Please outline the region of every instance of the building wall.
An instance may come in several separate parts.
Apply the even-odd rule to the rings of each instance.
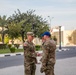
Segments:
[[[65,31],[61,31],[61,44],[64,45],[76,45],[76,30],[63,30]],[[59,45],[59,31],[56,31],[52,33],[52,36],[56,36],[57,40],[57,45]]]
[[[59,35],[59,31],[55,32],[53,32],[52,36],[55,36],[57,39],[57,45],[59,45],[59,37],[60,39]],[[62,30],[61,33],[61,42],[62,46],[64,43],[63,36],[64,32]]]
[[[71,35],[73,32],[73,30],[65,30],[64,33],[64,45],[73,45],[73,43],[72,39],[73,39]]]
[[[71,36],[72,36],[73,40],[72,40],[75,46],[76,44],[76,30],[74,30]]]

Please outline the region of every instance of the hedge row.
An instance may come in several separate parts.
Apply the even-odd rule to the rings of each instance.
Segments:
[[[36,47],[35,45],[36,51],[41,50],[41,46],[40,45],[36,45]]]
[[[9,50],[12,46],[12,44],[0,44],[0,49],[4,49],[9,48]],[[40,45],[36,45],[36,47],[35,45],[36,51],[41,50],[41,46]],[[14,44],[14,47],[18,49],[20,45],[21,44]]]
[[[7,48],[7,44],[0,44],[0,49],[3,49]]]
[[[12,44],[0,44],[0,49],[2,49],[11,48]],[[14,45],[18,50],[18,48],[20,44],[14,44]]]

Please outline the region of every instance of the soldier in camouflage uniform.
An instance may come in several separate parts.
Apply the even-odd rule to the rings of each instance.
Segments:
[[[52,40],[50,40],[51,34],[48,32],[44,32],[42,35],[42,36],[44,39],[44,41],[42,45],[43,53],[41,60],[42,64],[41,69],[40,70],[42,74],[44,71],[45,75],[54,75],[54,71],[55,59],[55,55],[56,45],[54,41]]]
[[[25,72],[24,70],[25,75],[35,75],[36,65],[37,61],[36,56],[35,47],[33,43],[32,42],[34,36],[33,32],[27,32],[27,41],[24,42],[24,66]]]

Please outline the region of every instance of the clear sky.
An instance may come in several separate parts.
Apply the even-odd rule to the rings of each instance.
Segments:
[[[21,12],[25,12],[30,9],[36,10],[35,13],[35,14],[40,15],[44,18],[46,18],[47,19],[49,24],[50,24],[50,19],[51,21],[51,25],[50,26],[52,27],[57,26],[61,26],[59,25],[64,26],[65,26],[65,29],[76,29],[76,0],[0,0],[0,14],[1,16],[6,15],[7,15],[7,17],[13,14],[15,10],[16,12],[18,8]],[[50,17],[51,18],[48,17],[49,15]]]

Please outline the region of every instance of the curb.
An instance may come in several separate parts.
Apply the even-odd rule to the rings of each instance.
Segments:
[[[24,55],[24,53],[8,53],[6,54],[0,54],[0,57],[6,57],[13,56]],[[37,64],[41,64],[42,63],[38,60]],[[37,56],[37,59],[41,58],[39,57],[41,56]]]
[[[18,52],[20,53],[10,53],[4,54],[0,54],[0,58],[1,57],[13,56],[24,55],[24,53],[22,52]],[[56,52],[69,51],[69,49],[56,49]],[[38,57],[42,55],[42,54],[41,50],[40,52],[36,51],[38,52],[36,53],[40,53],[36,56]]]
[[[56,52],[68,51],[70,50],[68,49],[56,49]]]
[[[23,53],[8,53],[6,54],[0,54],[0,57],[4,57],[13,56],[23,55]]]
[[[0,57],[3,57],[14,56],[24,55],[24,52],[20,52],[18,53],[10,53],[4,54],[0,54]],[[38,61],[37,64],[41,64],[40,59],[42,55],[42,52],[41,51],[37,52],[39,51],[36,52],[39,53],[37,56]],[[56,52],[69,51],[69,49],[56,49]]]

